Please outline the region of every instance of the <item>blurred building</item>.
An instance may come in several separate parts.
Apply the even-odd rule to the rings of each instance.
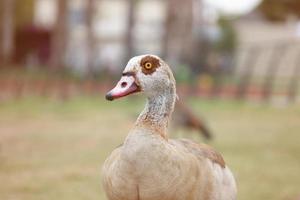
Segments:
[[[237,73],[243,73],[246,69],[244,68],[249,67],[246,63],[247,56],[251,53],[251,49],[256,53],[256,61],[253,66],[253,76],[266,76],[266,73],[272,69],[269,68],[277,68],[277,63],[272,66],[272,60],[278,60],[278,69],[275,76],[288,78],[292,76],[297,62],[299,62],[300,50],[300,40],[299,27],[300,21],[292,17],[288,20],[274,23],[266,20],[258,10],[254,10],[253,12],[241,17],[234,21],[234,25],[237,32],[238,39],[237,64]]]

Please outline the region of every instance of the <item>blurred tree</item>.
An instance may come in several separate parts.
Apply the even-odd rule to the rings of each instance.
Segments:
[[[125,61],[128,61],[132,56],[134,52],[133,51],[133,29],[135,25],[135,12],[138,0],[127,0],[128,4],[127,19],[127,24],[125,36],[125,48],[126,52],[125,57]]]
[[[221,37],[219,41],[215,44],[215,48],[219,51],[224,53],[226,52],[233,53],[237,44],[237,37],[236,32],[233,25],[232,24],[232,20],[228,19],[229,18],[225,16],[221,16],[218,21],[219,28],[221,29]]]
[[[0,37],[1,35],[0,43],[1,47],[0,48],[0,62],[3,64],[7,64],[11,62],[12,60],[14,48],[14,38],[15,26],[14,22],[15,4],[15,0],[1,0],[1,6],[0,4],[1,13],[0,11],[1,17],[1,25],[0,23],[1,29],[0,27],[1,32]]]
[[[67,0],[61,0],[57,1],[57,14],[53,32],[52,34],[51,49],[51,53],[50,64],[52,69],[63,68],[65,64],[65,59],[67,44],[68,26],[67,19],[68,11],[68,7]]]
[[[214,60],[215,60],[214,65],[212,65],[208,66],[211,74],[213,76],[214,82],[213,88],[211,94],[213,96],[219,95],[221,91],[221,88],[223,84],[223,79],[225,74],[228,74],[234,70],[234,58],[235,50],[237,43],[237,37],[236,32],[232,24],[232,20],[225,16],[220,16],[218,21],[218,25],[220,32],[220,38],[212,44],[212,51],[216,55]],[[211,63],[213,62],[207,62],[209,63],[207,64]]]
[[[94,8],[95,10],[95,0],[87,0],[86,10],[85,11],[86,17],[87,35],[87,59],[88,75],[91,75],[94,67],[94,55],[96,40],[93,30]]]
[[[167,0],[167,12],[165,22],[165,33],[163,41],[162,49],[162,53],[164,57],[171,59],[180,59],[176,62],[182,62],[185,56],[190,53],[190,46],[192,37],[193,13],[193,0],[188,0],[184,1],[180,0]]]
[[[171,5],[171,0],[167,0],[167,6],[166,4],[167,11],[164,27],[165,28],[164,37],[162,43],[162,57],[167,58],[168,56],[168,48],[169,42],[171,35],[171,27],[173,19],[173,9],[171,9],[172,3]]]
[[[15,19],[15,23],[17,28],[23,27],[27,25],[32,24],[33,20],[34,12],[34,5],[36,0],[22,0],[20,1],[16,1],[16,8]]]
[[[287,20],[288,17],[293,15],[297,17],[300,17],[300,1],[298,0],[264,0],[259,7],[259,9],[263,14],[266,18],[272,21],[283,21]]]

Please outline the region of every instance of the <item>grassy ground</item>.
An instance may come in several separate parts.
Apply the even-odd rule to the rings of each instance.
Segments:
[[[133,122],[134,118],[143,107],[143,101],[133,98],[119,101],[109,102],[96,98],[78,98],[64,103],[57,101],[41,99],[30,99],[0,104],[0,199],[11,200],[51,200],[56,199],[65,200],[69,199],[76,200],[98,200],[105,199],[101,186],[100,168],[104,160],[114,148],[122,142]],[[215,140],[209,143],[221,152],[237,178],[240,200],[263,200],[267,199],[278,200],[291,200],[300,196],[300,148],[299,144],[300,134],[300,108],[296,106],[281,108],[276,108],[269,106],[216,101],[201,101],[191,100],[191,104],[199,114],[205,115],[215,134]],[[183,136],[193,138],[200,142],[201,138],[181,130],[172,136]]]

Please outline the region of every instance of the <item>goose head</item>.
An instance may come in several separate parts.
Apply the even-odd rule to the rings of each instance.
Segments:
[[[157,56],[153,55],[140,55],[142,56],[137,56],[130,59],[123,72],[120,80],[113,89],[106,94],[106,99],[111,101],[115,99],[123,97],[134,93],[141,92],[145,93],[149,97],[156,96],[165,92],[171,89],[175,92],[175,80],[171,71],[169,67],[162,59]]]

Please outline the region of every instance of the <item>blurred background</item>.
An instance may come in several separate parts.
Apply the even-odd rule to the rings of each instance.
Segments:
[[[102,0],[0,0],[0,189],[0,199],[12,200],[27,199],[105,199],[101,184],[100,170],[103,162],[112,150],[122,142],[138,114],[142,110],[145,98],[133,96],[112,103],[104,101],[104,95],[118,80],[127,62],[132,56],[149,53],[159,55],[171,66],[176,78],[180,100],[170,132],[171,137],[185,137],[212,145],[222,153],[237,178],[240,199],[261,199],[300,200],[300,194],[300,62],[300,2],[295,0]]]

